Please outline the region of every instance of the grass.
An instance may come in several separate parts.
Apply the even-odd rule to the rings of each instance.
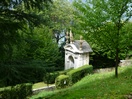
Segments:
[[[41,88],[42,87],[46,87],[48,85],[43,82],[37,82],[39,83],[35,83],[33,86],[33,89]],[[73,69],[67,69],[69,70],[59,71],[58,70],[59,74],[64,75],[62,74],[67,74],[65,73],[69,71]],[[53,84],[48,84],[51,85],[55,85]]]
[[[48,85],[43,82],[37,82],[39,83],[35,83],[33,86],[33,89],[41,88],[42,87],[46,87]],[[48,84],[51,85],[53,84]]]
[[[60,90],[50,91],[48,92],[44,91],[38,94],[31,97],[30,99],[128,99],[123,96],[128,95],[131,93],[132,93],[132,66],[127,66],[129,67],[122,67],[118,69],[119,71],[119,77],[115,79],[114,72],[115,71],[102,73],[98,73],[90,75],[89,75],[85,77],[80,81],[75,84],[71,87],[64,89]]]

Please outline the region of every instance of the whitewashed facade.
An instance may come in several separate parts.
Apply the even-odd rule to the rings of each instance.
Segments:
[[[88,43],[84,40],[74,40],[76,41],[72,41],[72,42],[68,44],[68,43],[64,46],[65,52],[65,70],[72,68],[74,68],[75,69],[80,67],[84,65],[89,65],[89,52],[92,52],[92,50]]]

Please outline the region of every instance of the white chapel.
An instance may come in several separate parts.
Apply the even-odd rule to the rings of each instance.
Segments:
[[[89,44],[84,40],[82,40],[82,36],[80,36],[80,40],[73,40],[73,36],[71,30],[69,34],[67,31],[66,36],[66,45],[64,46],[65,52],[65,70],[72,68],[73,68],[75,69],[80,67],[84,65],[89,65],[89,53],[93,51],[92,50]],[[70,39],[70,43],[69,41]]]

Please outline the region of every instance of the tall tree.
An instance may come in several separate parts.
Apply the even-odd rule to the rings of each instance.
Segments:
[[[115,69],[115,76],[118,77],[118,71],[119,55],[122,50],[122,48],[123,48],[127,47],[121,44],[123,44],[122,41],[125,40],[125,44],[126,43],[130,42],[126,39],[122,39],[122,37],[128,32],[121,32],[126,23],[128,22],[132,15],[132,0],[124,0],[126,1],[120,0],[87,0],[84,2],[83,2],[80,0],[75,0],[74,4],[76,8],[77,14],[76,18],[81,20],[80,21],[79,23],[83,32],[86,32],[82,35],[86,35],[83,37],[86,37],[94,43],[95,43],[103,49],[110,52],[112,57],[113,56],[116,62]]]
[[[30,28],[29,30],[28,28],[27,34],[23,34],[23,38],[24,39],[20,40],[19,47],[16,45],[13,46],[12,60],[9,61],[9,60],[5,62],[0,64],[0,87],[3,86],[16,85],[14,84],[29,82],[38,82],[43,80],[41,79],[45,76],[45,72],[52,72],[61,68],[63,68],[61,64],[60,66],[61,61],[61,57],[59,52],[58,45],[54,42],[52,38],[52,34],[51,30],[47,27],[46,26],[45,26],[38,27],[34,27],[31,34]],[[20,31],[20,33],[22,32],[24,31]]]
[[[13,45],[20,45],[17,43],[19,43],[22,36],[18,33],[18,30],[25,30],[25,27],[32,27],[34,25],[38,25],[42,22],[43,22],[42,18],[40,18],[40,14],[35,13],[36,11],[38,12],[42,9],[46,8],[46,7],[51,0],[1,0],[0,3],[0,34],[1,32],[0,41],[0,52],[1,56],[0,57],[0,61],[3,61],[11,59],[13,50]]]
[[[53,3],[53,5],[48,13],[49,13],[50,21],[50,28],[52,29],[56,42],[58,43],[60,39],[64,37],[64,33],[61,32],[65,32],[65,30],[70,28],[72,24],[73,18],[73,12],[74,10],[72,4],[67,0],[54,0]]]

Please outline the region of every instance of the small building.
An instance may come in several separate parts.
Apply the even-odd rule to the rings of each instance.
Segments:
[[[84,65],[89,65],[89,53],[93,51],[92,50],[89,44],[84,40],[83,41],[81,36],[80,39],[81,40],[73,40],[73,37],[71,31],[70,32],[70,43],[68,43],[69,41],[68,42],[69,37],[68,36],[68,32],[66,37],[67,41],[65,42],[67,42],[65,46],[64,45],[65,53],[65,70],[72,68],[73,68],[75,69],[80,67]]]

